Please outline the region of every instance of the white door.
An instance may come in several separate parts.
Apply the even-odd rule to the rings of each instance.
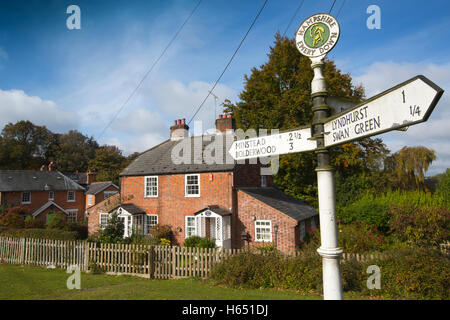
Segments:
[[[118,217],[121,219],[124,225],[124,233],[123,237],[125,238],[131,236],[132,228],[132,216],[128,216],[124,215]]]

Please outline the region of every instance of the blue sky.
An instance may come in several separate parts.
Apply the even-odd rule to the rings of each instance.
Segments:
[[[156,59],[197,2],[192,0],[144,1],[55,1],[24,1],[0,0],[0,127],[25,118],[39,125],[45,125],[55,132],[65,132],[71,129],[76,129],[96,139]],[[341,38],[329,56],[344,73],[350,73],[356,85],[362,83],[369,97],[418,74],[427,76],[446,91],[428,122],[411,127],[407,132],[390,132],[381,136],[393,152],[404,146],[423,145],[436,150],[438,158],[429,170],[429,174],[439,173],[450,166],[450,141],[447,128],[450,117],[448,92],[450,88],[450,45],[446,40],[450,38],[450,3],[446,1],[383,1],[347,0],[338,17],[341,28]],[[143,151],[168,138],[169,127],[175,119],[191,117],[226,64],[264,1],[260,0],[235,1],[203,0],[198,9],[170,48],[133,98],[99,140],[100,143],[117,144],[126,154],[136,151]],[[225,99],[235,101],[243,87],[243,75],[267,61],[267,54],[277,31],[284,31],[301,0],[270,0],[214,93],[219,97],[218,105]],[[286,34],[291,37],[302,20],[316,12],[328,12],[333,1],[306,0]],[[66,26],[67,6],[77,4],[81,10],[81,30],[68,30]],[[211,96],[195,120],[203,120],[203,131],[214,126],[214,100]],[[381,30],[369,30],[366,25],[368,5],[377,4],[381,10]],[[332,12],[335,16],[345,0],[337,0]]]

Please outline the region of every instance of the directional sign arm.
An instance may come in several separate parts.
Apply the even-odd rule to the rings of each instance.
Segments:
[[[253,158],[270,156],[314,150],[316,147],[316,142],[310,139],[311,137],[311,127],[307,127],[301,129],[284,132],[283,133],[234,141],[229,150],[230,155],[236,160],[249,159]]]
[[[328,119],[324,126],[325,132],[325,147],[351,142],[350,141],[371,136],[413,125],[427,120],[442,95],[444,90],[422,75],[419,75],[365,101]]]

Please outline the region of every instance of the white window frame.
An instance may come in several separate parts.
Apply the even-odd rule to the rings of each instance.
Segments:
[[[267,176],[263,175],[261,175],[261,187],[267,187]]]
[[[313,230],[317,228],[315,220],[315,217],[312,217],[310,221],[310,226],[312,231]]]
[[[186,174],[185,177],[185,197],[200,197],[200,174]],[[188,191],[188,186],[187,181],[189,176],[190,177],[192,176],[197,176],[198,186],[198,194],[189,194]]]
[[[119,192],[117,191],[104,191],[104,199],[106,199]],[[108,193],[108,197],[107,195]]]
[[[54,191],[49,191],[48,201],[49,200],[54,200]]]
[[[109,213],[99,213],[99,229],[105,229],[106,225],[108,222],[109,217]],[[102,216],[106,216],[106,220],[105,224],[102,224]]]
[[[147,198],[157,198],[159,193],[159,177],[157,176],[145,176],[144,179],[144,197]],[[147,187],[149,187],[151,191],[155,186],[149,186],[148,183],[148,179],[154,179],[152,178],[156,178],[156,194],[152,193],[147,193]]]
[[[255,220],[255,241],[258,242],[272,242],[272,221],[270,220]],[[257,230],[259,228],[269,229],[268,235],[269,233],[269,239],[263,239],[257,236],[260,234],[263,234],[260,232],[259,234]],[[258,223],[269,223],[269,225],[268,226],[264,225],[265,226],[258,225]]]
[[[89,206],[93,205],[94,199],[94,195],[90,194],[88,194],[88,204]]]
[[[31,192],[22,192],[21,195],[21,204],[31,204]],[[24,197],[24,194],[28,194],[29,196],[29,197],[28,201],[23,201]]]
[[[67,213],[68,213],[67,216],[67,221],[70,222],[78,222],[78,209],[66,209]],[[73,217],[72,218],[71,214],[75,214],[75,217],[74,221],[72,221]]]
[[[150,230],[151,227],[158,224],[159,222],[159,220],[158,215],[154,214],[147,214],[145,215],[144,226],[144,234],[150,234],[149,230]],[[155,218],[156,216],[156,223],[154,223],[150,224],[150,223],[152,219],[150,218]]]
[[[76,192],[72,190],[68,190],[67,193],[67,202],[75,202],[76,200]],[[72,193],[73,193],[73,200],[69,199],[69,194]]]
[[[185,216],[185,238],[187,238],[194,235],[197,235],[197,224],[196,217],[194,216]],[[193,220],[193,226],[189,226],[188,224],[188,220],[191,219]],[[194,231],[188,232],[188,230],[192,230]]]

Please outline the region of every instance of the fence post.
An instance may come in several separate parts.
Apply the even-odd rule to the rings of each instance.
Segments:
[[[90,242],[86,241],[84,243],[84,271],[88,271],[89,259],[89,243]]]
[[[153,279],[154,277],[154,247],[153,245],[149,247],[148,254],[148,265],[149,279]]]
[[[174,245],[172,248],[172,278],[175,278],[176,274],[176,248]]]
[[[23,238],[21,240],[21,252],[22,250],[21,259],[21,264],[25,264],[25,243],[26,239],[24,238]]]

